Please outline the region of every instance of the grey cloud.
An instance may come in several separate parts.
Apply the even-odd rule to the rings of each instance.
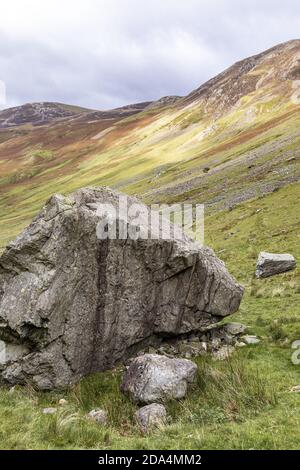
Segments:
[[[277,1],[233,0],[156,0],[149,2],[134,0],[66,0],[62,3],[57,0],[40,2],[34,1],[11,0],[0,18],[0,79],[6,82],[8,106],[31,101],[58,101],[104,109],[132,102],[155,99],[168,94],[186,94],[211,77],[236,61],[284,41],[297,37],[300,26],[300,5],[298,0]]]

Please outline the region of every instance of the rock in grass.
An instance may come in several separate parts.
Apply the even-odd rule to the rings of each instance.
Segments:
[[[57,412],[57,408],[51,407],[47,407],[49,408],[44,408],[43,410],[43,414],[55,414]]]
[[[159,224],[151,209],[132,197],[126,198],[127,208],[137,207],[141,214],[140,233],[151,238],[135,240],[129,237],[122,239],[100,239],[99,228],[127,227],[136,232],[136,219],[118,210],[120,198],[126,196],[107,188],[84,188],[67,197],[55,194],[33,221],[6,249],[0,257],[0,338],[6,338],[0,352],[0,377],[11,385],[29,382],[38,389],[51,389],[66,388],[90,373],[109,369],[132,353],[135,346],[152,339],[186,334],[203,329],[237,310],[244,290],[229,274],[225,266],[208,247],[204,247],[182,234],[178,228],[169,223],[166,238],[155,239],[152,235],[159,232]],[[151,215],[154,221],[151,227],[147,226]]]
[[[224,345],[219,349],[218,350],[213,352],[213,357],[216,361],[217,360],[223,361],[227,359],[232,355],[235,350],[236,349],[232,346],[228,345]]]
[[[300,393],[300,385],[292,387],[292,389],[290,391],[294,393]]]
[[[248,345],[254,345],[260,343],[260,339],[259,339],[254,335],[246,335],[241,338],[242,342]]]
[[[106,425],[108,422],[108,414],[105,410],[101,409],[93,409],[95,410],[91,410],[88,414],[89,419],[90,419],[101,425]]]
[[[165,356],[146,354],[132,360],[129,367],[125,373],[121,387],[121,391],[128,394],[134,402],[142,404],[150,404],[154,402],[164,402],[170,399],[182,399],[186,394],[189,386],[195,379],[197,368],[196,364],[189,360],[184,359],[170,358]]]
[[[154,404],[147,405],[141,408],[136,412],[134,416],[135,420],[143,433],[147,433],[155,428],[159,428],[165,425],[167,420],[167,415],[166,408],[162,404],[152,403]]]
[[[206,354],[207,350],[207,346],[205,350],[205,348],[206,344],[204,347],[202,342],[195,341],[191,342],[179,342],[177,347],[178,349],[179,355],[181,355],[181,357],[194,357]]]
[[[256,278],[265,278],[292,270],[296,268],[296,261],[294,257],[290,254],[274,254],[265,252],[261,252],[258,259],[256,269]]]
[[[68,402],[67,400],[62,398],[63,399],[60,399],[58,403],[59,403],[60,406],[65,406],[69,403]]]
[[[230,334],[236,336],[243,334],[247,330],[247,326],[244,325],[240,323],[232,322],[231,323],[227,323],[224,327],[225,331]]]

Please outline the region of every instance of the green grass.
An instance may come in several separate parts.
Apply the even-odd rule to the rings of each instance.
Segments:
[[[121,370],[98,374],[85,379],[70,391],[60,392],[39,393],[29,388],[16,387],[12,393],[2,388],[0,392],[0,433],[2,449],[59,449],[63,448],[74,449],[86,448],[109,449],[216,449],[264,449],[297,448],[298,442],[295,430],[299,424],[299,416],[297,412],[299,397],[289,393],[289,387],[295,384],[298,373],[290,360],[289,351],[282,352],[279,348],[269,345],[240,350],[229,362],[217,363],[208,358],[198,358],[198,380],[185,401],[168,403],[169,423],[164,429],[159,429],[145,436],[140,433],[133,420],[133,414],[136,408],[119,390]],[[96,407],[104,408],[109,412],[109,426],[100,426],[90,421],[86,416],[87,412]],[[58,409],[56,415],[43,415],[42,408],[55,405]],[[59,408],[58,402],[61,397],[68,399],[68,405]]]
[[[300,337],[300,269],[264,280],[254,279],[256,258],[260,250],[291,252],[300,260],[299,226],[300,214],[299,203],[299,184],[293,184],[260,199],[242,204],[233,210],[209,216],[206,221],[206,242],[213,247],[239,281],[245,285],[245,294],[240,310],[230,320],[240,321],[248,325],[250,333],[256,334],[262,339],[259,345],[238,349],[228,362],[216,362],[209,358],[198,358],[198,380],[185,400],[167,403],[170,420],[166,427],[143,437],[132,419],[136,407],[119,390],[122,373],[120,369],[94,375],[83,380],[69,391],[41,393],[28,388],[16,387],[12,393],[4,387],[0,391],[0,447],[4,449],[14,448],[33,449],[81,449],[85,448],[114,449],[299,449],[298,431],[300,423],[300,396],[289,392],[291,387],[300,383],[300,366],[293,365],[291,343]],[[102,427],[88,420],[86,416],[87,412],[96,407],[105,408],[109,415],[109,426]],[[42,415],[42,408],[56,405],[59,409],[56,415]],[[60,409],[58,402],[60,398],[67,398],[68,405]]]
[[[198,359],[199,370],[197,383],[186,400],[181,402],[170,402],[167,406],[170,418],[170,422],[164,430],[158,430],[144,438],[134,423],[133,414],[136,407],[118,391],[122,374],[119,370],[95,375],[85,379],[70,391],[60,392],[39,393],[29,388],[16,387],[12,392],[2,388],[0,394],[0,426],[1,448],[133,448],[139,449],[152,448],[197,448],[199,436],[207,436],[207,447],[211,446],[212,440],[210,434],[206,429],[225,428],[230,425],[244,425],[250,417],[259,417],[260,412],[267,412],[277,406],[276,394],[256,368],[251,354],[247,351],[244,357],[237,357],[228,363],[215,363],[208,359]],[[109,415],[109,425],[104,427],[91,422],[86,416],[87,412],[96,407],[106,408]],[[58,406],[58,412],[54,415],[42,415],[42,409],[49,406]],[[68,404],[60,408],[57,401],[62,397],[68,399]],[[188,434],[189,440],[185,441]]]

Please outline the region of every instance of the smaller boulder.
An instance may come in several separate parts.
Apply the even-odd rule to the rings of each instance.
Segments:
[[[195,341],[193,341],[188,342],[183,342],[179,343],[178,348],[180,354],[184,357],[194,357],[206,354],[206,350],[204,348],[202,343]]]
[[[261,252],[258,259],[256,269],[256,278],[265,278],[292,270],[296,268],[296,261],[294,257],[290,254],[273,254],[265,252]]]
[[[240,323],[231,322],[233,323],[228,323],[225,325],[224,326],[225,331],[230,334],[234,336],[237,336],[243,334],[247,330],[247,326],[244,325]]]
[[[106,411],[101,409],[93,409],[95,410],[91,410],[88,414],[89,419],[96,422],[97,423],[102,425],[106,425],[108,421],[108,415]]]
[[[51,407],[47,407],[49,408],[44,408],[43,410],[43,414],[55,414],[57,412],[57,408]]]
[[[135,413],[134,417],[136,422],[140,428],[143,433],[147,433],[155,428],[159,428],[165,425],[167,420],[167,415],[166,408],[162,404],[152,403],[154,404],[147,405],[141,408]]]
[[[248,345],[254,345],[260,343],[260,340],[254,335],[246,335],[241,338],[242,342]]]
[[[226,345],[224,346],[223,346],[218,350],[214,352],[213,353],[213,357],[215,360],[219,360],[222,361],[226,360],[232,355],[235,350],[234,346]]]
[[[58,403],[59,403],[60,406],[65,406],[69,403],[68,402],[67,400],[62,398],[63,399],[60,399]]]
[[[186,394],[188,389],[188,385],[195,380],[197,368],[196,364],[189,360],[184,359],[170,358],[165,356],[150,354],[145,354],[134,359],[125,373],[121,387],[121,391],[130,395],[134,402],[144,404],[150,404],[156,402],[163,402],[172,399],[182,399]]]
[[[222,343],[221,338],[213,338],[211,342],[212,351],[213,350],[217,350],[221,347]]]

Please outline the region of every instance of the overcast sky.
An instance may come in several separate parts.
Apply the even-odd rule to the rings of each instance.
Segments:
[[[157,99],[162,96],[171,94],[182,95],[186,94],[236,61],[264,50],[278,43],[300,37],[300,0],[84,0],[2,0],[0,4],[0,80],[5,81],[7,94],[6,107],[36,101],[58,101],[100,109],[106,109],[129,103]]]

